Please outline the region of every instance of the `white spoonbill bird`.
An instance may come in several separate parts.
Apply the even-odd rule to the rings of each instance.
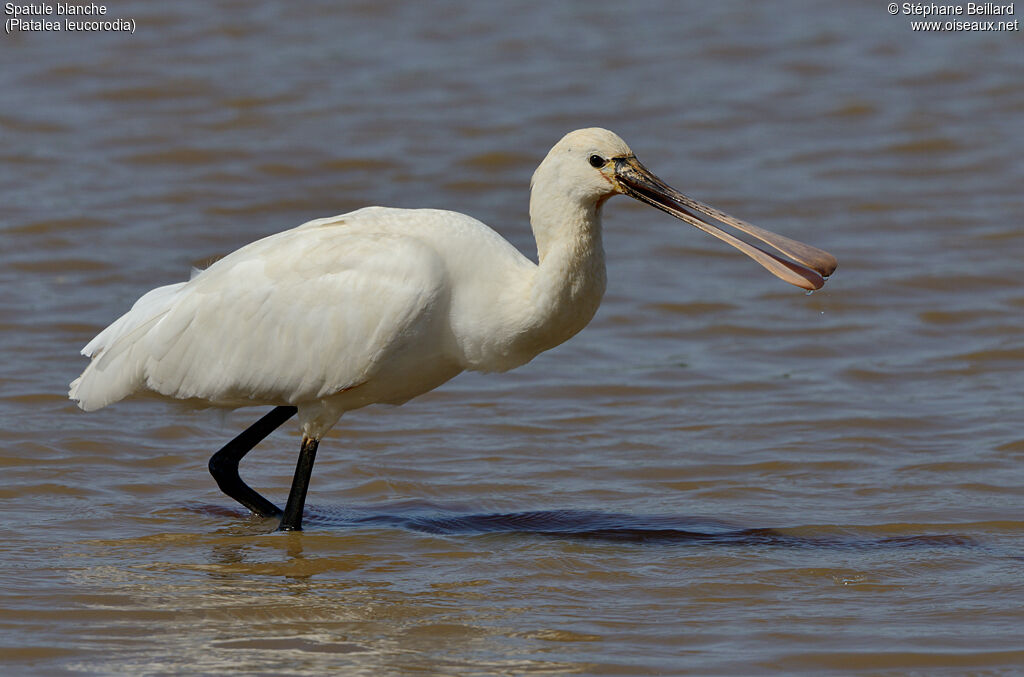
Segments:
[[[90,412],[141,391],[217,407],[269,405],[276,407],[212,456],[208,467],[223,492],[262,517],[281,517],[280,530],[300,530],[305,498],[319,440],[348,411],[376,403],[399,404],[435,388],[465,370],[502,373],[571,338],[591,320],[605,291],[606,279],[600,212],[605,199],[619,193],[644,201],[736,247],[783,280],[806,289],[819,289],[838,263],[829,253],[740,221],[674,190],[643,167],[623,140],[610,131],[591,127],[566,134],[550,151],[532,176],[529,214],[538,249],[536,264],[486,225],[461,213],[440,210],[369,207],[334,217],[318,219],[249,244],[219,260],[188,281],[153,289],[85,346],[82,353],[92,359],[80,377],[71,383],[69,397]],[[297,466],[284,512],[239,478],[238,462],[269,433],[297,413],[303,436]],[[700,212],[779,251],[779,256],[727,233],[696,214]]]

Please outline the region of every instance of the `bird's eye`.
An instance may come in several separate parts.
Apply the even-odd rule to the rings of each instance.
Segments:
[[[589,157],[589,163],[592,167],[599,168],[606,164],[606,160],[598,155],[594,154]]]

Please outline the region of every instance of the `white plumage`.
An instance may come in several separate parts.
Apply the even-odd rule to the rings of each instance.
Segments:
[[[71,385],[69,396],[89,412],[142,390],[170,398],[196,400],[215,406],[286,405],[297,407],[304,437],[318,440],[344,412],[373,403],[400,403],[435,388],[464,370],[505,371],[568,339],[585,326],[595,313],[605,288],[604,254],[601,239],[600,204],[614,193],[626,193],[691,222],[696,217],[683,207],[707,212],[703,206],[669,189],[641,166],[623,141],[608,130],[586,129],[567,134],[550,152],[535,173],[531,185],[530,217],[539,250],[536,264],[481,222],[457,212],[370,207],[335,217],[316,220],[241,247],[187,281],[153,289],[82,349],[92,362]],[[807,251],[827,255],[714,212],[714,216],[780,249],[798,262],[773,263],[762,250],[730,241],[788,282],[815,287],[836,265],[807,260]],[[698,226],[724,239],[730,238],[701,220]]]
[[[504,371],[531,359],[538,351],[520,346],[531,333],[545,332],[538,321],[544,313],[522,312],[538,267],[484,224],[461,214],[436,210],[406,210],[372,207],[333,218],[319,219],[257,241],[228,255],[187,282],[161,287],[143,296],[132,309],[89,343],[82,352],[94,361],[72,385],[70,396],[89,412],[143,389],[176,399],[200,399],[217,406],[236,407],[257,404],[298,404],[304,433],[319,438],[344,411],[375,402],[400,403],[437,386],[463,370]],[[300,405],[317,401],[314,411]],[[549,343],[540,337],[533,345]]]

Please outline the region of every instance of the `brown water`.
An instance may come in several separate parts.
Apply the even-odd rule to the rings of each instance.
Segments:
[[[136,19],[136,33],[0,35],[0,351],[3,520],[0,571],[0,647],[5,672],[47,674],[447,674],[1008,673],[1024,670],[1024,280],[1024,53],[1019,32],[919,34],[879,3],[642,3],[598,9],[594,3],[393,3],[111,3],[107,16]],[[480,217],[532,254],[525,208],[530,173],[553,142],[569,130],[593,124],[617,130],[651,169],[684,191],[745,219],[830,250],[842,265],[825,290],[806,297],[723,245],[657,212],[619,197],[605,207],[610,290],[596,319],[580,336],[509,375],[466,375],[404,407],[355,411],[320,448],[304,533],[279,534],[219,493],[205,467],[208,455],[263,412],[191,412],[153,400],[126,402],[87,416],[65,399],[66,385],[85,366],[79,348],[145,290],[187,277],[188,268],[273,231],[368,204],[447,207]],[[270,437],[243,465],[243,475],[277,501],[287,490],[299,441],[292,425]]]

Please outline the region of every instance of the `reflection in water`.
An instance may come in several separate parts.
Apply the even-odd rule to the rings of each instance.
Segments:
[[[786,604],[795,594],[822,607],[816,622],[832,622],[868,611],[877,601],[916,595],[922,578],[929,588],[948,562],[972,559],[979,565],[993,557],[968,536],[926,535],[922,526],[904,525],[902,537],[879,537],[869,529],[822,527],[795,529],[742,528],[722,520],[666,515],[639,515],[581,510],[477,513],[426,502],[403,502],[348,509],[312,508],[306,533],[271,532],[273,520],[244,520],[215,511],[225,531],[185,538],[156,535],[78,543],[64,552],[78,564],[72,579],[79,594],[70,622],[111,615],[90,633],[107,648],[105,654],[79,657],[80,668],[90,672],[146,671],[159,664],[164,671],[288,671],[310,674],[332,670],[365,675],[411,671],[433,673],[562,674],[590,670],[589,653],[615,652],[627,627],[640,643],[701,642],[700,626],[735,622],[735,614],[762,613],[766,605]],[[783,627],[761,629],[750,639],[767,651],[778,651],[789,632]],[[208,509],[196,506],[178,517],[202,520]],[[694,614],[693,621],[680,617],[681,599]],[[524,589],[543,591],[528,603],[521,597]]]
[[[993,556],[972,537],[925,534],[922,526],[905,525],[901,537],[878,536],[869,529],[822,527],[794,529],[741,528],[722,520],[666,515],[639,515],[583,510],[476,513],[423,502],[404,502],[348,509],[312,508],[306,533],[272,532],[274,521],[231,516],[222,533],[181,538],[156,535],[80,543],[66,550],[80,565],[74,576],[81,608],[71,619],[116,612],[124,619],[92,629],[92,637],[107,644],[109,655],[80,658],[80,667],[93,672],[145,671],[155,660],[165,671],[295,671],[312,674],[327,669],[367,675],[413,670],[430,673],[562,674],[589,669],[588,652],[614,651],[626,626],[650,637],[643,642],[700,641],[698,626],[680,618],[676,600],[685,599],[700,623],[734,622],[735,613],[756,613],[767,604],[783,604],[795,594],[834,607],[835,619],[866,611],[861,602],[904,596],[900,589],[941,572],[944,561],[985,560]],[[770,650],[785,640],[786,628],[760,630],[752,639]],[[180,516],[201,519],[212,510],[199,505]],[[544,591],[527,606],[520,594],[526,587]],[[839,595],[837,589],[858,591],[858,595]],[[744,601],[756,590],[757,601]],[[160,627],[158,637],[146,629]],[[637,614],[646,619],[634,627]]]
[[[802,533],[810,530],[807,526],[797,530],[757,527],[743,527],[723,521],[700,517],[661,515],[637,515],[581,510],[544,510],[509,513],[465,513],[418,501],[380,506],[337,509],[314,507],[309,508],[309,528],[330,531],[378,527],[403,529],[437,535],[525,534],[600,541],[717,546],[815,548],[844,549],[896,547],[971,547],[979,545],[972,537],[959,534],[903,534],[896,536],[876,537],[858,533],[856,529],[821,526],[813,528],[814,535]],[[253,519],[244,528],[245,533],[252,534],[275,530],[277,521]],[[298,558],[302,553],[300,537],[286,540],[289,557]],[[208,506],[199,506],[192,509],[201,513],[208,511],[223,514],[223,509]]]

